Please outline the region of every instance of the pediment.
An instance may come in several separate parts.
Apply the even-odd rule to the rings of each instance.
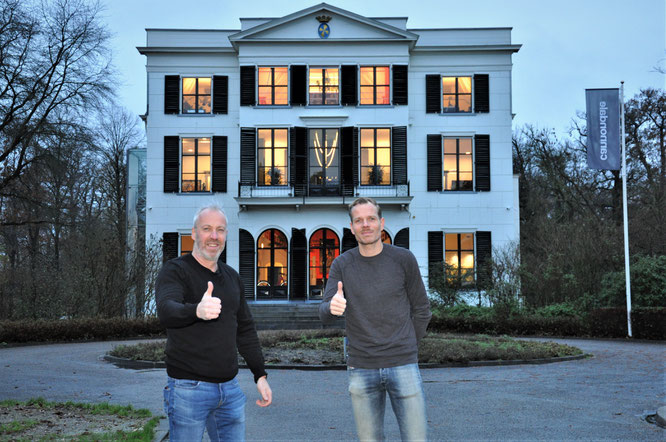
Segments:
[[[323,3],[280,18],[269,19],[262,23],[230,36],[229,39],[235,47],[238,43],[265,41],[276,42],[303,41],[406,41],[413,45],[418,40],[418,35],[374,19],[365,17],[327,4]],[[321,16],[329,18],[325,23],[328,27],[328,33],[324,39],[320,34]]]

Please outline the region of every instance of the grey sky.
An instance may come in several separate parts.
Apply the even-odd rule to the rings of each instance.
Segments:
[[[625,81],[625,97],[629,98],[645,87],[666,88],[666,75],[655,72],[657,66],[666,67],[666,9],[664,0],[561,0],[551,1],[527,0],[478,0],[474,2],[419,0],[332,0],[329,4],[368,17],[407,16],[407,28],[436,28],[513,27],[512,42],[524,46],[513,58],[513,94],[514,128],[529,123],[544,128],[554,128],[560,136],[565,134],[577,112],[585,110],[584,89],[619,87],[621,79]],[[280,17],[317,4],[317,1],[233,0],[102,0],[106,7],[104,14],[113,34],[114,63],[118,69],[122,83],[119,93],[121,103],[134,112],[143,114],[146,106],[146,84],[145,57],[137,53],[136,46],[145,46],[145,28],[240,29],[239,17]]]

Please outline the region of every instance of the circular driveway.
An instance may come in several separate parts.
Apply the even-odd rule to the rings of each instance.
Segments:
[[[600,440],[665,440],[666,430],[645,422],[645,417],[666,404],[666,343],[616,340],[551,339],[557,342],[573,345],[595,356],[588,359],[540,365],[526,365],[424,369],[422,373],[428,410],[430,440]],[[101,359],[105,353],[117,344],[129,344],[140,341],[123,341],[30,346],[0,349],[0,399],[25,399],[40,397],[53,401],[107,402],[151,409],[154,414],[162,415],[162,390],[166,378],[165,369],[132,370],[119,368]],[[268,370],[275,403],[264,410],[253,404],[258,397],[249,370],[243,369],[238,376],[247,397],[247,440],[355,440],[354,425],[347,391],[347,380],[345,371]],[[400,439],[397,425],[388,405],[386,416],[387,439]]]

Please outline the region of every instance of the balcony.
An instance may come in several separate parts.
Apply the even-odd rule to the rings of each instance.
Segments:
[[[241,211],[259,207],[291,206],[298,210],[304,206],[346,206],[352,202],[358,197],[372,197],[382,206],[397,206],[403,209],[407,209],[413,197],[410,193],[410,183],[400,185],[382,186],[349,186],[341,185],[332,187],[296,186],[259,186],[248,184],[238,183],[238,197],[235,197]]]

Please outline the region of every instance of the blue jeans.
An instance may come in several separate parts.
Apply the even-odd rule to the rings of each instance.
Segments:
[[[169,420],[169,441],[201,441],[206,428],[211,441],[243,441],[245,437],[245,408],[246,398],[236,379],[219,384],[200,381],[177,379],[169,377],[164,392],[164,408]]]
[[[384,440],[384,420],[386,397],[387,392],[399,426],[402,440],[426,440],[427,427],[425,401],[418,364],[415,363],[396,367],[376,369],[367,369],[348,367],[349,379],[349,387],[358,436],[361,441],[379,441]]]

